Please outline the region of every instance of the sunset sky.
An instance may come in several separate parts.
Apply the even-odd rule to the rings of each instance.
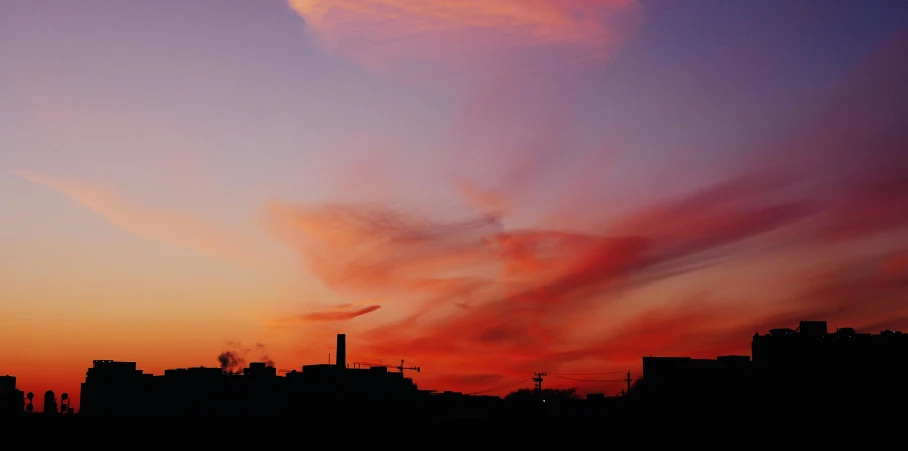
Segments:
[[[148,373],[189,366],[217,366],[217,354],[230,349],[253,361],[268,357],[282,370],[328,361],[336,333],[347,333],[348,361],[404,361],[423,368],[414,378],[421,388],[475,392],[500,387],[540,370],[574,376],[546,378],[545,386],[615,393],[625,370],[639,378],[640,356],[748,354],[751,335],[810,319],[871,332],[908,328],[908,11],[904,0],[845,1],[427,0],[83,1],[0,1],[0,374],[16,375],[23,391],[69,393],[77,407],[79,387],[93,358],[135,361]],[[489,392],[500,395],[533,384],[526,381]]]

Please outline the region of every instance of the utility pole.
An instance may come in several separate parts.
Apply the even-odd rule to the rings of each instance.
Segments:
[[[542,388],[543,376],[545,376],[548,374],[545,372],[535,372],[534,375],[535,377],[532,379],[535,383],[535,389],[538,393]]]
[[[628,370],[627,375],[625,381],[627,384],[627,389],[626,394],[629,394],[631,387],[631,377],[630,370]]]

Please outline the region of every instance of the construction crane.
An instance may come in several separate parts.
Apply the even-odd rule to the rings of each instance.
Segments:
[[[421,370],[420,367],[405,367],[404,364],[404,360],[401,360],[400,365],[396,367],[399,371],[401,374],[405,370],[414,370],[418,372],[422,371]]]
[[[414,370],[418,372],[422,372],[420,367],[412,366],[408,367],[404,365],[405,360],[401,360],[399,366],[394,366],[387,364],[378,364],[366,362],[353,362],[354,368],[371,367],[385,367],[391,369],[397,369],[402,374],[406,370]]]

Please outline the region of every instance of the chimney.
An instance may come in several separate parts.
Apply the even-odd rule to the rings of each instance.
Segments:
[[[337,367],[346,368],[346,355],[345,334],[337,334],[336,356],[335,358]]]

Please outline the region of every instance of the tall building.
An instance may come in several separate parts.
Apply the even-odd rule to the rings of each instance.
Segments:
[[[752,343],[753,366],[766,387],[766,396],[778,398],[780,402],[792,401],[817,402],[828,400],[841,403],[903,401],[908,400],[908,335],[900,332],[884,331],[878,334],[858,333],[852,328],[840,328],[833,332],[828,331],[826,321],[802,321],[797,329],[773,329],[766,335],[755,334]]]
[[[139,409],[141,402],[145,401],[144,395],[146,388],[143,384],[148,378],[141,370],[137,369],[136,362],[121,362],[110,360],[93,360],[93,366],[86,372],[86,380],[81,385],[80,414],[95,415],[104,415],[121,414]]]
[[[0,416],[10,416],[22,414],[25,409],[25,393],[17,389],[17,379],[13,376],[6,375],[0,377]]]
[[[752,360],[745,356],[720,357],[714,360],[679,357],[643,357],[643,378],[633,392],[635,397],[680,405],[707,402],[729,405],[747,405],[784,411],[793,406],[808,412],[843,406],[871,406],[883,404],[908,402],[908,334],[884,330],[880,334],[858,333],[852,328],[840,328],[833,332],[829,331],[826,321],[802,321],[796,329],[785,328],[773,329],[766,335],[755,334],[752,343]]]

